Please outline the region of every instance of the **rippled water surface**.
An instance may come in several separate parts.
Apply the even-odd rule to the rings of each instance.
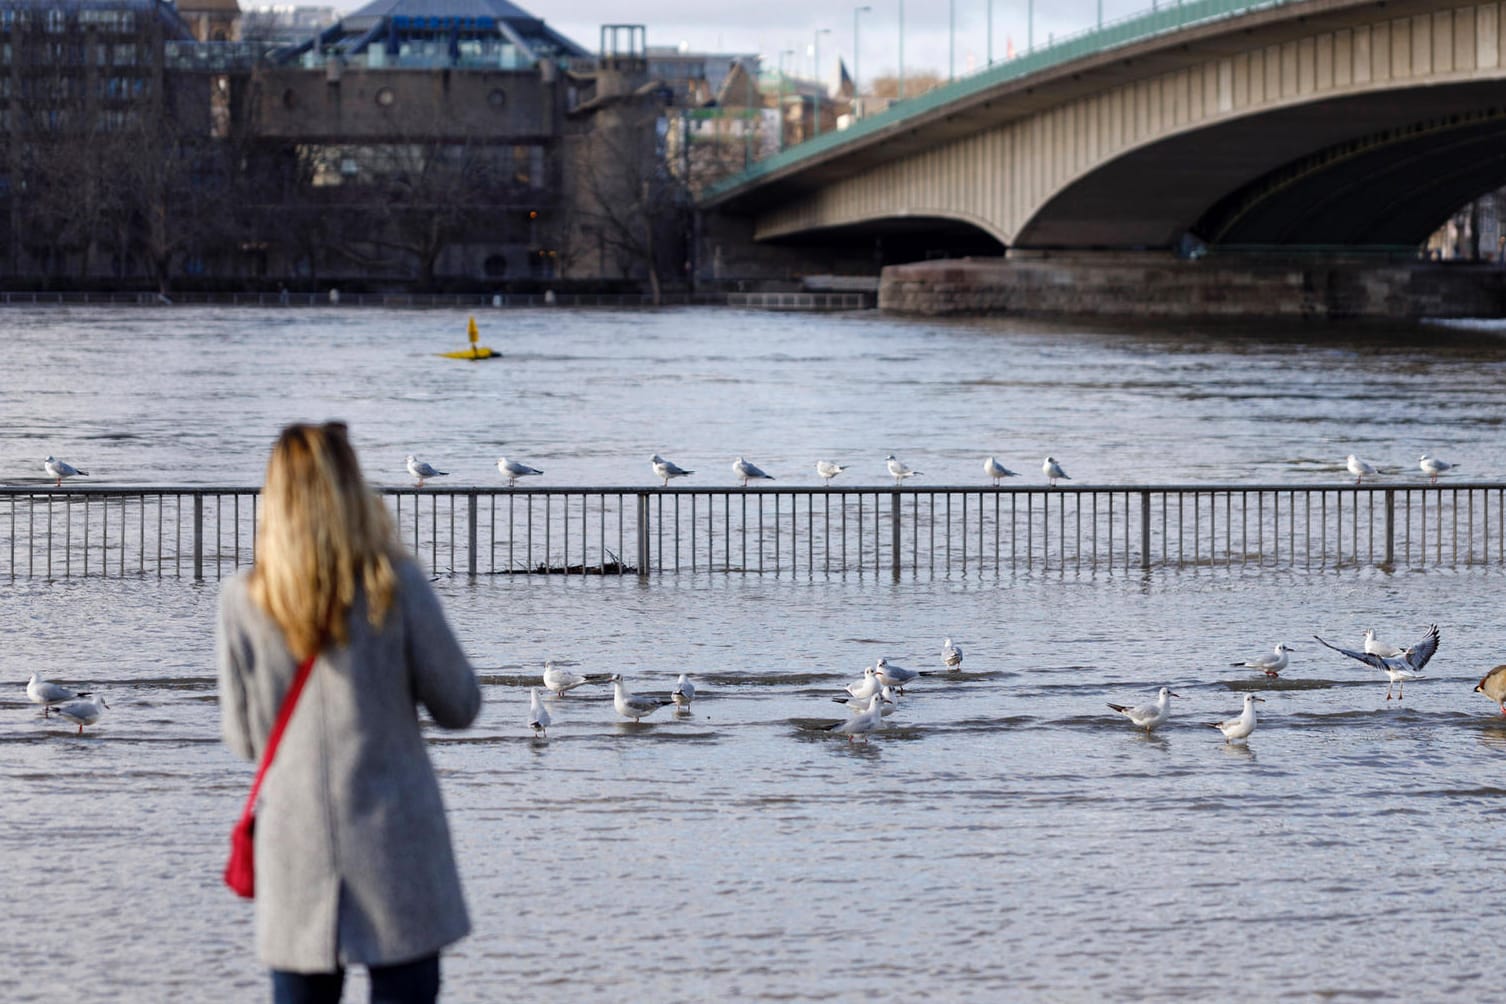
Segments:
[[[892,582],[859,577],[672,575],[651,579],[438,580],[436,588],[484,679],[485,711],[471,731],[433,734],[476,932],[446,957],[447,1000],[969,1000],[1484,999],[1494,992],[1490,887],[1504,840],[1506,720],[1470,688],[1502,653],[1501,568],[1196,569]],[[400,483],[402,454],[423,452],[462,483],[495,484],[499,451],[542,466],[553,484],[643,484],[656,449],[721,485],[737,452],[800,484],[817,455],[854,463],[860,482],[881,479],[881,457],[895,451],[937,482],[969,483],[987,452],[1034,475],[1045,451],[1088,481],[1333,481],[1346,453],[1359,452],[1408,482],[1423,448],[1460,461],[1472,479],[1506,473],[1506,342],[1487,330],[1106,331],[704,311],[485,314],[482,339],[508,354],[500,363],[463,366],[429,354],[463,342],[464,314],[371,311],[7,311],[8,358],[0,377],[0,480],[34,479],[47,452],[71,459],[106,483],[256,483],[274,429],[292,417],[347,417],[375,480]],[[8,1000],[258,1000],[265,980],[251,955],[250,911],[217,884],[227,835],[251,774],[218,744],[211,634],[216,585],[129,579],[0,582],[0,635],[11,691],[0,691],[0,824],[8,881],[0,930],[21,981]],[[557,699],[548,743],[526,734],[526,689],[546,656],[663,692],[681,670],[699,674],[693,714],[619,724],[603,687]],[[829,698],[877,657],[934,671],[946,633],[966,649],[963,673],[923,678],[879,736],[854,744],[819,731],[846,712]],[[1388,703],[1384,678],[1311,642],[1314,632],[1355,646],[1364,627],[1407,642],[1436,620],[1444,641],[1426,676]],[[21,686],[31,669],[107,693],[112,710],[81,738],[33,711]],[[1147,738],[1104,706],[1147,699],[1164,683],[1182,695],[1170,724]],[[1249,688],[1267,699],[1249,743],[1230,747],[1206,723],[1234,714]],[[1279,681],[1229,666],[1280,641],[1302,645]]]

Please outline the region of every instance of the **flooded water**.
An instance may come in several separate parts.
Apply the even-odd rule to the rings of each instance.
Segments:
[[[1502,848],[1506,719],[1470,688],[1503,652],[1500,568],[1289,571],[1206,567],[1135,574],[1047,573],[925,582],[684,574],[651,579],[438,580],[448,614],[484,677],[485,711],[471,731],[433,736],[476,932],[446,957],[446,1000],[951,1000],[1484,999],[1494,984],[1485,891]],[[558,484],[645,484],[655,450],[723,485],[738,452],[791,482],[811,483],[818,455],[853,464],[860,483],[883,480],[882,457],[894,451],[935,482],[974,483],[989,452],[1036,481],[1040,456],[1051,451],[1080,482],[1337,480],[1351,451],[1412,482],[1422,449],[1456,460],[1472,480],[1506,472],[1506,338],[1481,330],[1117,331],[701,311],[486,314],[482,339],[508,356],[473,366],[431,356],[464,341],[464,314],[376,312],[8,311],[8,358],[0,377],[0,480],[28,482],[52,452],[109,484],[256,483],[274,430],[290,418],[347,418],[375,481],[402,483],[402,455],[418,451],[461,483],[497,484],[496,455],[518,455]],[[217,883],[227,838],[251,773],[219,746],[212,663],[213,584],[128,579],[0,583],[0,638],[13,689],[0,693],[0,835],[10,878],[0,929],[21,978],[8,1000],[265,998],[245,907]],[[621,724],[598,686],[553,702],[549,741],[534,741],[524,725],[528,691],[546,657],[663,692],[682,670],[698,674],[693,712]],[[936,672],[944,634],[965,648],[963,671],[917,682],[881,734],[852,743],[819,730],[847,713],[830,698],[877,658]],[[1406,644],[1436,620],[1444,640],[1425,677],[1388,702],[1385,677],[1316,645],[1315,632],[1354,648],[1364,627]],[[28,706],[22,685],[30,670],[105,692],[111,710],[81,738]],[[1162,684],[1178,692],[1171,723],[1146,737],[1105,706],[1149,699]],[[1229,746],[1207,723],[1233,715],[1251,688],[1266,699],[1249,743]],[[1230,666],[1279,642],[1300,646],[1279,680]]]

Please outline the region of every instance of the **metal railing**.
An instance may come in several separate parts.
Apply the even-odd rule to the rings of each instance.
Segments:
[[[1347,568],[1506,565],[1506,483],[1457,483],[1444,485],[1311,486],[1265,485],[1009,487],[681,488],[439,488],[383,490],[405,545],[434,572],[468,575],[742,573],[785,575],[998,576],[1033,570],[1092,571],[1203,567]],[[258,491],[249,487],[0,487],[0,580],[138,575],[215,580],[250,563],[254,554]]]

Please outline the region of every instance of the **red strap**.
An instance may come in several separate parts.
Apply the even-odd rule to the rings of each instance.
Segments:
[[[244,819],[253,815],[261,784],[302,690],[307,680],[318,652],[308,657],[299,667],[291,685],[281,704],[278,716],[269,734],[261,759],[242,817]]]

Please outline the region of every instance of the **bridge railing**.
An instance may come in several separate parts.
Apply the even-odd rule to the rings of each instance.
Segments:
[[[1009,575],[1028,570],[1092,571],[1242,567],[1323,568],[1506,565],[1506,482],[1441,485],[1311,486],[1255,485],[1009,487],[503,488],[384,489],[403,543],[433,571],[467,576],[717,573],[917,577]],[[0,580],[138,576],[215,580],[252,563],[259,492],[249,487],[49,488],[0,486]]]
[[[1045,46],[1039,46],[911,98],[895,102],[883,111],[860,119],[843,131],[828,131],[759,161],[743,171],[708,187],[703,199],[714,200],[773,173],[935,111],[1009,81],[1017,80],[1071,61],[1197,25],[1292,3],[1298,0],[1158,0],[1151,8],[1050,40]]]

